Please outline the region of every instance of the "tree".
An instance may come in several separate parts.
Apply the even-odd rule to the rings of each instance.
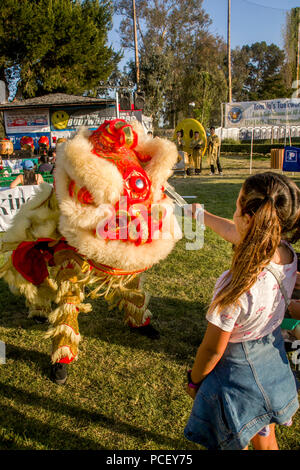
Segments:
[[[296,80],[297,74],[296,67],[297,69],[297,59],[298,39],[298,35],[300,19],[300,6],[292,9],[287,13],[286,18],[286,27],[284,33],[284,40],[287,62],[285,72],[286,84],[290,89],[292,86],[292,81]]]
[[[287,92],[283,84],[284,56],[284,51],[274,44],[268,45],[265,41],[252,44],[251,46],[245,45],[241,48],[236,48],[232,54],[233,86],[233,96],[236,101],[242,101],[263,99],[267,99],[266,96],[270,94],[267,87],[271,85],[274,79],[278,85],[278,80],[282,80],[282,86],[277,88],[277,92],[275,93],[275,88],[273,88],[273,95],[279,93]],[[276,99],[284,96],[272,96]]]
[[[26,98],[50,93],[59,92],[79,94],[95,89],[99,80],[107,78],[116,66],[121,56],[106,45],[108,31],[111,27],[112,10],[110,1],[86,0],[21,0],[2,0],[0,14],[0,79],[4,80],[10,89],[17,80],[18,94]]]
[[[257,92],[257,96],[259,100],[267,100],[271,99],[288,97],[290,94],[290,90],[286,88],[285,82],[282,74],[279,74],[268,77],[265,78],[261,86]]]
[[[246,80],[248,76],[248,66],[250,59],[250,46],[244,45],[242,48],[238,47],[232,50],[231,56],[232,58],[232,95],[234,101],[246,101],[248,98],[248,90],[245,85]]]
[[[208,120],[212,106],[210,97],[213,88],[213,105],[220,110],[220,104],[223,98],[218,93],[221,87],[227,86],[224,82],[224,60],[225,46],[220,38],[216,38],[208,32],[208,26],[212,23],[209,17],[202,8],[202,0],[136,0],[137,26],[139,50],[140,76],[140,86],[146,94],[146,111],[153,116],[155,123],[163,121],[167,125],[174,127],[178,120],[189,115],[189,102],[196,102],[195,112],[199,112],[199,116]],[[116,0],[116,11],[124,17],[120,25],[122,47],[134,48],[133,34],[132,0]],[[134,78],[134,63],[131,63],[130,75]]]

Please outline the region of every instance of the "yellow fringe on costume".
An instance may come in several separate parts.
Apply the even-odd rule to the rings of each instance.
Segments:
[[[58,361],[65,357],[76,360],[78,356],[78,345],[81,338],[79,333],[78,320],[79,312],[88,313],[91,309],[91,305],[82,303],[85,296],[84,289],[88,286],[96,286],[88,295],[93,299],[102,296],[106,299],[112,308],[117,306],[125,312],[125,323],[130,323],[135,326],[140,326],[151,314],[147,307],[149,296],[141,290],[141,282],[135,273],[117,277],[109,272],[102,272],[89,264],[85,259],[72,250],[63,250],[54,255],[56,268],[52,268],[51,274],[54,278],[54,282],[58,287],[54,301],[58,306],[49,316],[49,320],[52,325],[46,334],[46,338],[52,338],[52,354],[51,358],[53,363]]]
[[[52,354],[51,358],[53,363],[58,361],[67,356],[68,358],[77,360],[78,354],[78,345],[81,338],[79,331],[78,320],[78,315],[81,310],[87,312],[91,310],[91,305],[80,304],[80,299],[72,299],[72,303],[65,303],[53,311],[49,317],[49,320],[52,324],[45,336],[45,338],[52,338]]]

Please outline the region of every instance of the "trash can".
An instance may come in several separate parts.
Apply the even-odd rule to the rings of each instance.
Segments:
[[[271,169],[278,169],[282,170],[283,165],[284,153],[284,149],[271,149]]]

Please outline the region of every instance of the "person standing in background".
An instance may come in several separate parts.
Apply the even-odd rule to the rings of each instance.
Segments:
[[[208,163],[210,166],[210,175],[214,175],[215,173],[215,165],[217,166],[218,172],[219,175],[223,175],[222,169],[219,158],[219,151],[220,141],[219,137],[215,134],[215,128],[211,126],[210,131],[210,135],[208,139],[208,149],[207,153],[208,159]]]
[[[187,170],[189,166],[189,160],[187,152],[186,153],[184,149],[185,147],[185,141],[183,138],[183,131],[182,129],[178,131],[177,131],[175,140],[174,141],[176,145],[178,153],[178,158],[177,165],[180,164],[180,167],[184,168],[184,175],[186,175]]]
[[[200,174],[202,170],[202,156],[204,147],[204,143],[200,136],[200,134],[197,130],[194,134],[194,138],[192,139],[190,143],[190,147],[192,150],[192,160],[195,170],[195,174]]]

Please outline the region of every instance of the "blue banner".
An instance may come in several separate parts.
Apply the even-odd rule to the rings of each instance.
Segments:
[[[46,132],[40,133],[35,132],[33,133],[27,132],[23,134],[22,133],[10,134],[8,135],[9,139],[13,142],[14,148],[14,150],[20,150],[21,147],[20,142],[21,138],[26,135],[33,138],[35,150],[39,148],[38,141],[39,140],[41,136],[47,136],[49,140],[50,145],[51,147],[51,137],[50,132]]]
[[[283,167],[282,169],[283,171],[294,172],[300,172],[300,148],[288,146],[284,148],[284,152]]]

